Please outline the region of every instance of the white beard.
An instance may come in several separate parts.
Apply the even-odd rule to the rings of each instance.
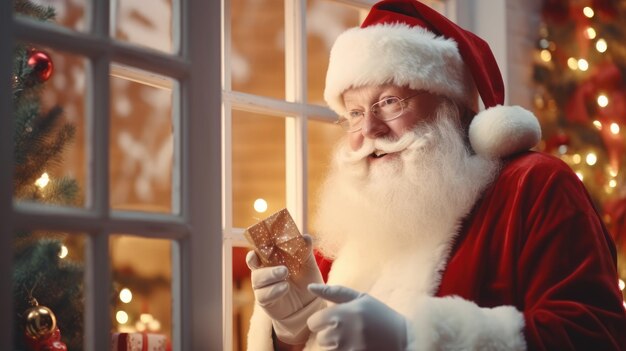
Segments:
[[[499,161],[472,154],[468,149],[461,131],[457,110],[452,104],[442,104],[434,121],[426,125],[420,125],[396,141],[367,139],[359,150],[351,151],[344,141],[335,152],[334,162],[320,194],[319,207],[313,222],[318,247],[326,257],[335,258],[344,247],[350,247],[350,252],[365,255],[370,264],[384,263],[389,257],[406,253],[417,246],[439,246],[442,237],[448,238],[457,232],[461,221],[469,212],[488,184],[493,180],[499,169]],[[375,150],[381,150],[388,153],[400,151],[400,157],[378,161],[371,169],[366,158]]]

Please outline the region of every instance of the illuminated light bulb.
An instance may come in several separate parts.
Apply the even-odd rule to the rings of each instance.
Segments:
[[[590,6],[589,8],[588,6],[583,8],[583,14],[588,18],[592,18],[594,15],[594,11]]]
[[[598,52],[603,53],[608,49],[608,45],[605,39],[599,39],[596,43],[595,47]]]
[[[135,329],[139,332],[144,332],[146,330],[146,326],[145,324],[138,321],[135,325]]]
[[[600,94],[597,99],[597,103],[600,107],[604,108],[604,107],[608,106],[609,102],[609,100],[607,96],[603,94]]]
[[[587,71],[587,70],[589,67],[588,61],[584,59],[579,59],[577,63],[578,64],[578,68],[582,71]]]
[[[547,39],[543,38],[539,41],[539,46],[543,49],[548,49],[550,45],[550,43]]]
[[[588,27],[585,31],[585,36],[589,39],[593,39],[595,38],[597,34],[594,28],[590,27]]]
[[[601,130],[602,128],[602,123],[600,121],[596,120],[595,121],[594,119],[593,124],[598,130]]]
[[[259,198],[260,199],[256,199],[253,206],[256,212],[263,213],[268,210],[268,205],[265,199]]]
[[[624,290],[626,287],[626,283],[623,281],[625,280],[619,279],[618,283],[620,290]]]
[[[543,49],[545,50],[541,50],[540,55],[541,59],[545,62],[547,62],[551,61],[552,57],[552,56],[549,50]]]
[[[580,164],[580,163],[582,160],[582,158],[580,154],[574,154],[572,157],[572,161],[576,164]]]
[[[597,161],[597,157],[595,153],[590,153],[586,155],[586,160],[585,160],[588,165],[591,166],[595,165]]]
[[[125,311],[119,310],[116,314],[116,320],[119,324],[123,324],[127,323],[129,319],[128,315]]]
[[[575,173],[580,180],[583,181],[584,177],[582,173],[580,172],[575,172]]]
[[[69,252],[67,247],[65,245],[61,245],[60,251],[58,255],[58,257],[63,259],[64,258],[68,255]]]
[[[35,181],[35,185],[42,189],[46,187],[50,180],[49,175],[45,172],[41,175],[42,176]]]
[[[617,183],[615,179],[611,179],[609,182],[609,187],[611,188],[615,188],[617,185]]]
[[[558,150],[558,152],[562,155],[566,154],[568,149],[567,146],[568,145],[559,145]]]
[[[609,174],[613,177],[617,177],[618,173],[618,170],[614,169],[610,168],[612,169],[609,169]]]
[[[155,319],[151,321],[148,324],[147,328],[151,331],[158,331],[161,329],[161,325],[159,321]]]
[[[153,320],[154,319],[152,315],[147,313],[143,313],[141,314],[140,315],[140,321],[145,324],[146,324]]]
[[[578,60],[572,57],[570,57],[567,61],[567,63],[568,67],[572,70],[577,70],[578,68]]]
[[[132,301],[132,293],[129,288],[124,288],[120,291],[119,296],[120,300],[124,303],[128,303]]]
[[[612,134],[619,134],[620,130],[620,126],[616,123],[612,123],[610,127],[610,130]]]

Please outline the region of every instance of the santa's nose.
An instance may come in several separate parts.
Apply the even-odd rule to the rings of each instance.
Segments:
[[[366,137],[372,139],[378,138],[386,135],[390,130],[386,122],[380,120],[376,118],[370,113],[366,113],[364,117],[361,133]]]

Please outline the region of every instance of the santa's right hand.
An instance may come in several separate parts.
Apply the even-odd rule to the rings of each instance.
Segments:
[[[288,270],[286,266],[262,267],[259,258],[253,250],[247,253],[246,262],[251,271],[251,281],[256,303],[263,308],[272,321],[276,335],[281,341],[291,344],[300,344],[306,342],[310,333],[306,324],[308,317],[317,311],[325,307],[325,302],[308,291],[307,286],[311,283],[322,283],[322,278],[312,253],[312,240],[310,236],[304,235],[309,251],[309,256],[302,264],[299,271],[296,275],[288,276]]]

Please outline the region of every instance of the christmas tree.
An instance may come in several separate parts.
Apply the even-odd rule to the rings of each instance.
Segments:
[[[17,232],[14,243],[13,297],[14,301],[14,350],[49,349],[62,350],[65,343],[70,350],[82,350],[83,303],[82,299],[83,277],[82,265],[59,257],[64,244],[60,234],[44,232]],[[13,81],[13,102],[15,123],[14,142],[14,197],[21,201],[34,201],[47,204],[64,205],[74,205],[79,195],[79,187],[74,179],[64,177],[58,178],[49,177],[47,171],[59,166],[63,150],[71,141],[75,132],[74,126],[63,121],[63,110],[58,105],[44,112],[41,103],[41,92],[53,72],[53,60],[47,53],[25,43],[19,43],[14,50]],[[17,0],[13,2],[15,13],[44,21],[52,20],[55,15],[54,8],[37,5],[29,1]],[[52,323],[53,316],[63,338],[61,343]],[[40,309],[31,309],[35,303],[33,299],[37,299]]]
[[[537,84],[537,92],[535,98],[535,109],[542,124],[544,139],[540,148],[556,155],[569,164],[584,183],[615,240],[618,251],[618,270],[623,283],[626,278],[626,166],[624,158],[624,140],[626,129],[626,0],[544,0],[534,67],[534,79]]]

